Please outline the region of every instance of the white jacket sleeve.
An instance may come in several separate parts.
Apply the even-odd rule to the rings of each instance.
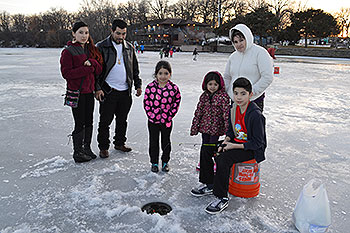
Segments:
[[[225,90],[232,100],[233,100],[233,93],[231,84],[232,82],[232,78],[230,70],[231,66],[231,61],[230,57],[227,62],[226,65],[223,80],[224,78]]]
[[[260,74],[260,78],[253,86],[253,95],[251,99],[255,99],[261,95],[273,81],[273,64],[272,59],[268,53],[265,49],[263,49],[259,51],[257,59],[258,67]]]

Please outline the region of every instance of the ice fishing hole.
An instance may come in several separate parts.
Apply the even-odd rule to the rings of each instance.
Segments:
[[[161,202],[152,202],[147,204],[146,204],[141,208],[142,212],[146,211],[147,214],[152,214],[157,213],[161,215],[165,215],[171,212],[172,210],[171,206],[165,203]]]

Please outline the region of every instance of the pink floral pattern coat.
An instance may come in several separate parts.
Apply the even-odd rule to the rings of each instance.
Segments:
[[[181,95],[178,86],[169,80],[165,87],[161,88],[157,80],[155,80],[148,84],[145,90],[144,101],[143,100],[144,105],[144,109],[149,121],[156,124],[166,124],[166,127],[170,127],[172,123],[172,120],[178,111],[181,100]]]
[[[220,136],[225,134],[228,128],[228,122],[230,107],[230,98],[226,92],[224,88],[223,88],[214,93],[214,95],[210,98],[210,91],[204,91],[200,98],[196,108],[192,122],[191,130],[190,135],[197,135],[199,131],[201,133],[205,133],[214,136]]]

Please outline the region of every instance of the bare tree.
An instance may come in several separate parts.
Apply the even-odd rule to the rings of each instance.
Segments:
[[[169,10],[169,0],[154,0],[149,3],[149,4],[152,16],[154,16],[151,18],[160,19],[164,19],[168,16]]]
[[[270,0],[270,5],[272,9],[272,11],[276,16],[279,22],[278,25],[277,31],[280,32],[288,27],[291,23],[290,17],[293,12],[293,8],[292,1],[290,0]]]
[[[247,3],[249,11],[255,11],[256,9],[260,9],[265,7],[269,7],[270,6],[268,2],[266,1],[268,0],[250,0],[248,1],[247,2]]]
[[[198,0],[179,0],[175,5],[175,6],[178,11],[179,15],[181,15],[183,19],[188,20],[194,20],[198,11],[199,5]]]
[[[215,16],[217,7],[216,5],[217,1],[215,0],[199,0],[198,12],[197,19],[200,21],[204,21],[202,22],[210,24],[214,26],[214,23],[213,23]]]
[[[237,17],[237,16],[245,14],[248,10],[248,6],[247,1],[243,0],[228,0],[223,2],[221,10],[221,11],[223,19],[223,22],[227,21],[231,21],[232,19]]]
[[[14,14],[16,15],[12,15],[12,24],[11,31],[14,32],[25,32],[27,31],[27,27],[25,19],[25,15],[21,14]]]
[[[137,9],[136,18],[137,18],[139,23],[143,22],[147,22],[150,17],[150,10],[149,6],[150,4],[150,0],[138,0],[137,3]]]
[[[1,11],[0,18],[0,31],[4,32],[5,31],[10,31],[10,26],[11,18],[10,14],[6,13],[8,12],[3,11],[2,13]]]
[[[124,3],[118,4],[117,8],[117,12],[118,12],[120,18],[124,19],[129,25],[134,24],[138,22],[137,15],[137,4],[135,0],[129,0],[128,2]]]
[[[113,20],[118,17],[117,10],[115,6],[111,0],[84,0],[79,13],[75,15],[76,20],[83,20],[89,25],[90,33],[94,39],[94,40],[98,41],[106,37],[110,32],[110,26]]]
[[[344,33],[346,32],[347,37],[349,37],[350,21],[350,8],[341,8],[341,10],[340,11],[336,13],[336,18],[339,26],[341,30],[342,36],[343,37],[345,37]]]
[[[51,8],[49,11],[45,12],[41,15],[42,23],[42,27],[40,30],[42,29],[45,33],[47,35],[46,39],[46,43],[51,46],[54,47],[59,47],[63,46],[70,37],[70,31],[69,33],[70,26],[72,22],[72,15],[62,8],[56,9],[58,8]]]

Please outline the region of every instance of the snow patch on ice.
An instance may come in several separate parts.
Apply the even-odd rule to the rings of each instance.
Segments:
[[[29,171],[23,174],[22,174],[20,178],[23,179],[29,177],[36,177],[47,176],[51,174],[66,170],[70,167],[71,161],[72,160],[67,160],[60,156],[56,156],[50,159],[46,159],[40,162],[35,164],[29,167],[32,168],[36,168],[32,171]]]
[[[131,207],[127,205],[121,205],[116,208],[110,209],[109,208],[106,212],[106,216],[110,218],[112,218],[116,216],[120,217],[122,215],[133,212],[136,212],[140,210],[140,208],[135,206]]]

